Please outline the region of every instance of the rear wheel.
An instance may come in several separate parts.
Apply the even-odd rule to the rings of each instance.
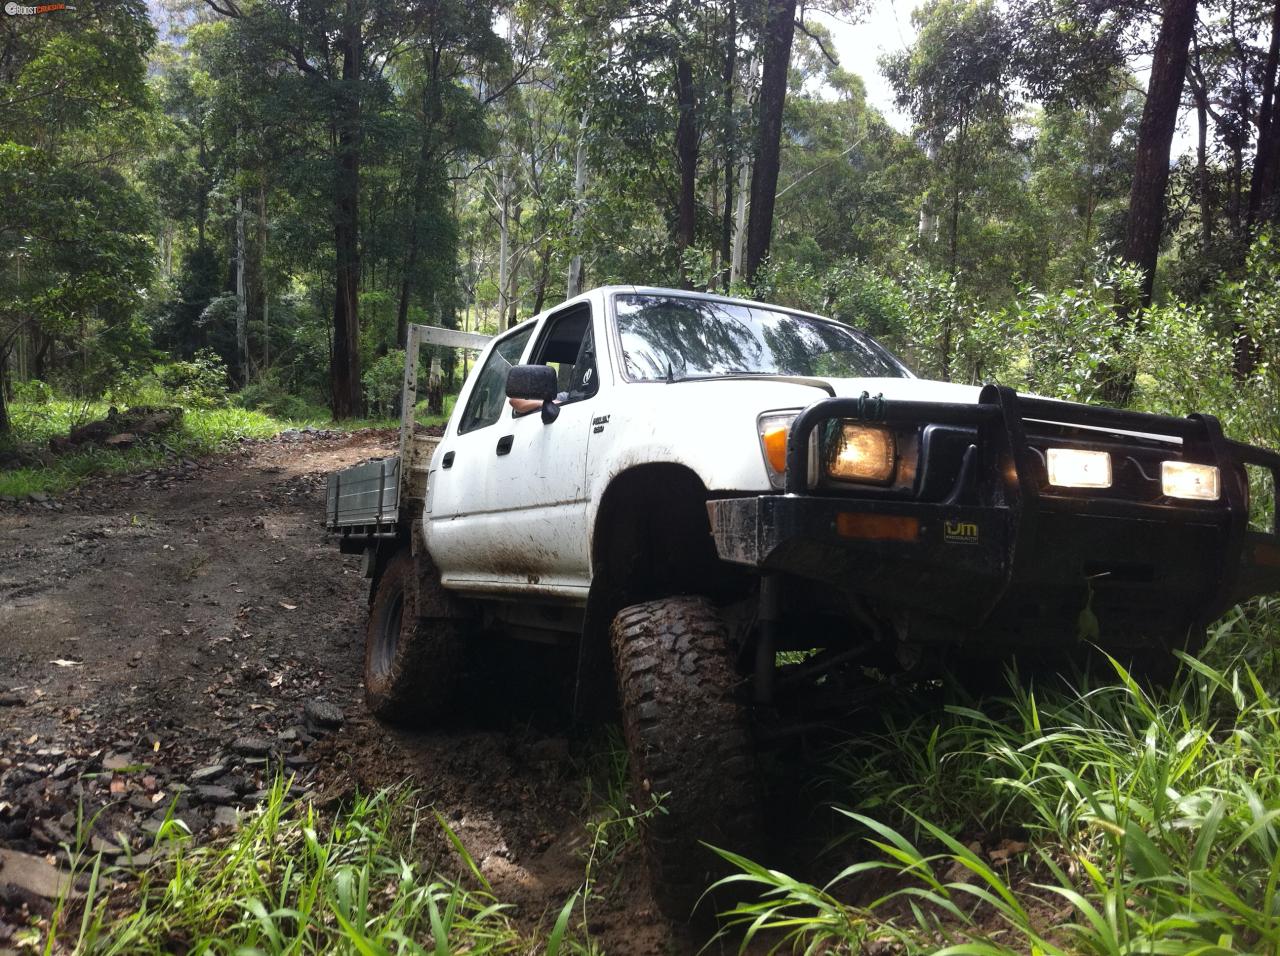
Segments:
[[[413,555],[405,548],[390,559],[378,582],[368,619],[365,654],[365,692],[367,705],[377,718],[393,723],[413,724],[440,718],[455,704],[462,667],[464,636],[460,622],[448,619],[420,619],[418,583]]]
[[[728,867],[701,843],[748,854],[760,830],[760,807],[748,713],[731,660],[725,626],[717,609],[704,597],[678,597],[631,606],[617,613],[610,632],[637,809],[646,809],[657,799],[661,807],[645,821],[645,843],[655,899],[669,918],[687,920],[702,894]]]

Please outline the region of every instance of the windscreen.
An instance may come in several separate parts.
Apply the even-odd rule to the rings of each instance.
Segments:
[[[740,374],[765,374],[830,377],[908,377],[903,367],[887,352],[868,337],[845,326],[774,309],[689,297],[646,294],[620,294],[615,297],[615,310],[627,379],[634,381],[658,381]]]

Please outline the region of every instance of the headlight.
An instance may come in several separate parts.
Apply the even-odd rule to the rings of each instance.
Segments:
[[[896,443],[892,432],[884,428],[842,421],[829,441],[826,450],[826,468],[828,476],[838,479],[883,484],[889,482],[893,476],[897,459]]]
[[[1111,459],[1107,452],[1070,449],[1048,448],[1046,454],[1048,479],[1051,484],[1062,487],[1089,488],[1109,488],[1112,483]]]
[[[1180,461],[1164,461],[1161,466],[1163,495],[1176,498],[1202,500],[1217,500],[1220,495],[1220,472],[1216,466]]]
[[[786,448],[789,429],[797,414],[797,410],[788,412],[770,413],[759,416],[757,424],[761,448],[771,485],[776,488],[782,488],[784,484],[786,461]]]

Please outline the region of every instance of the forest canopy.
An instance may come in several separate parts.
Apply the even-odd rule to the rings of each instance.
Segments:
[[[1276,100],[1280,5],[1272,0],[1166,0],[1158,7],[1121,0],[923,0],[910,13],[915,36],[899,52],[842,63],[830,27],[868,15],[864,0],[753,0],[511,3],[450,0],[80,0],[74,7],[0,20],[0,437],[13,437],[11,406],[53,394],[128,403],[138,381],[205,377],[242,404],[289,415],[324,406],[338,419],[386,411],[410,321],[494,332],[593,285],[620,282],[722,291],[826,313],[884,340],[924,375],[974,382],[994,379],[1055,395],[1183,410],[1249,382],[1263,393],[1273,352],[1280,136]],[[875,71],[888,80],[905,123],[869,103],[865,78]],[[459,387],[463,356],[441,352],[447,387]]]

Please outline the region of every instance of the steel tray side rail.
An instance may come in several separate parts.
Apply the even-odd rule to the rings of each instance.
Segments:
[[[326,530],[349,537],[371,540],[395,538],[399,515],[401,461],[393,457],[373,461],[329,474],[327,484]]]

